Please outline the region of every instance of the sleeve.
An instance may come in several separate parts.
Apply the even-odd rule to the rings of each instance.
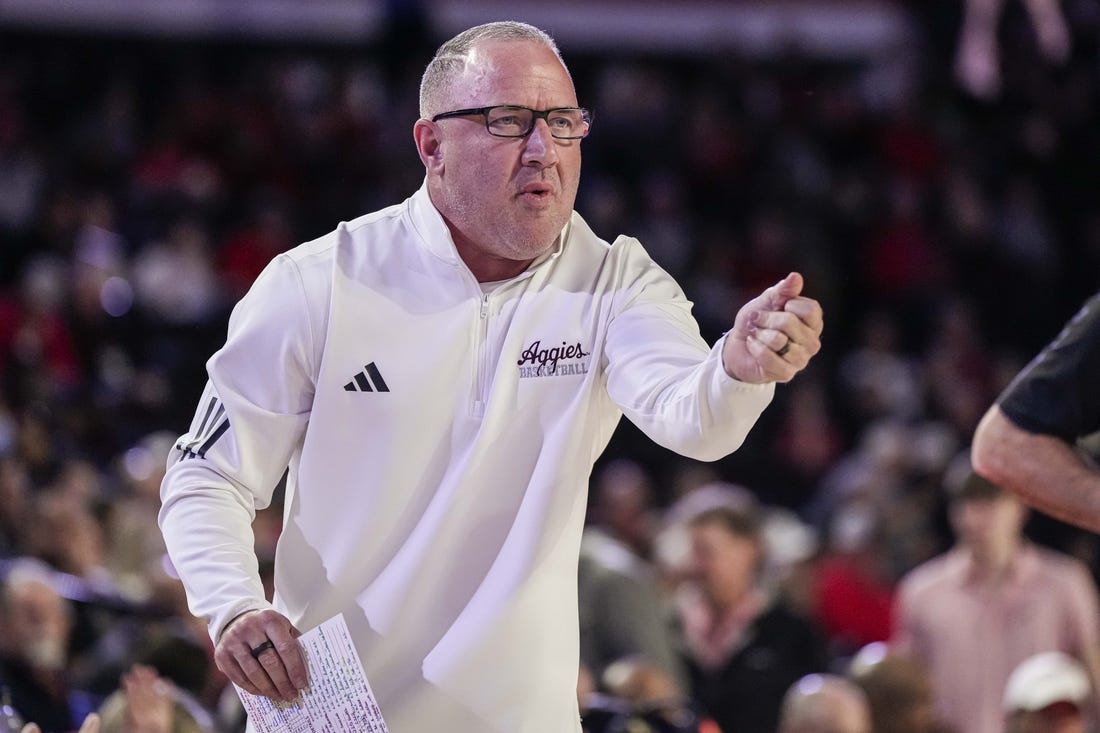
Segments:
[[[1100,594],[1087,568],[1082,564],[1074,562],[1068,569],[1066,608],[1067,617],[1063,628],[1070,634],[1069,644],[1078,656],[1095,655],[1100,651]]]
[[[1100,370],[1100,294],[1092,297],[1068,323],[1063,330],[1012,382],[998,400],[1001,409],[1016,426],[1029,432],[1055,436],[1069,442],[1100,430],[1100,380],[1095,379]]]
[[[919,663],[925,665],[929,664],[930,658],[929,652],[922,642],[923,641],[914,609],[915,605],[914,594],[912,583],[904,580],[899,585],[895,600],[894,619],[894,625],[889,643],[891,648],[900,654],[911,657]]]
[[[798,616],[803,621],[805,638],[804,643],[805,650],[804,654],[805,674],[828,672],[830,663],[830,658],[826,639],[820,628],[810,619]]]
[[[260,581],[251,525],[257,510],[266,507],[305,431],[314,394],[314,356],[309,309],[298,269],[290,258],[282,255],[269,265],[231,314],[227,342],[207,363],[209,379],[188,432],[177,441],[168,458],[168,468],[161,487],[160,525],[171,559],[185,586],[191,611],[207,620],[214,640],[229,621],[244,611],[269,607]]]
[[[747,384],[729,377],[722,364],[722,339],[710,349],[700,335],[699,327],[691,314],[691,305],[676,282],[646,254],[637,240],[622,237],[612,246],[623,248],[624,288],[609,324],[605,347],[608,394],[626,416],[656,443],[688,457],[706,461],[717,460],[737,450],[774,394],[775,384]]]

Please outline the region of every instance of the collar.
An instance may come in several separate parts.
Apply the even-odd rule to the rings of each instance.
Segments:
[[[769,609],[772,601],[763,590],[755,588],[735,606],[720,614],[707,602],[699,589],[690,584],[679,594],[677,601],[685,645],[696,664],[704,670],[712,671],[723,667],[737,652],[751,641],[753,636],[752,627],[756,619]]]
[[[1024,581],[1038,569],[1039,561],[1037,550],[1029,543],[1023,542],[1010,560],[1004,573],[997,581],[998,586],[1008,586]],[[955,547],[948,556],[948,564],[952,572],[958,579],[961,585],[972,585],[985,584],[990,581],[981,575],[975,563],[971,551],[964,547]]]
[[[413,228],[426,249],[435,257],[454,266],[465,266],[455,247],[450,231],[444,219],[431,200],[425,178],[421,186],[408,200],[408,217]],[[551,250],[534,260],[517,278],[523,277],[547,262],[558,258],[564,249],[564,243],[571,233],[573,213],[556,240]]]
[[[456,266],[462,263],[454,244],[447,224],[431,200],[428,190],[426,177],[421,186],[408,200],[408,215],[412,226],[423,245],[432,255],[443,261]]]

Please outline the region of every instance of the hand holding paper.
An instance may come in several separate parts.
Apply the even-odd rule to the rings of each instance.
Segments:
[[[362,667],[343,616],[338,615],[298,638],[307,664],[308,684],[296,701],[291,703],[277,703],[268,698],[254,695],[240,688],[236,688],[253,727],[259,733],[389,733]]]

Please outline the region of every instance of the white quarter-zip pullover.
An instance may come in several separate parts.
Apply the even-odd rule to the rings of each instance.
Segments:
[[[575,212],[552,253],[515,278],[483,291],[457,253],[445,224],[423,187],[405,202],[340,225],[334,232],[276,257],[233,311],[226,343],[208,362],[209,380],[190,429],[176,444],[162,488],[161,526],[194,613],[208,619],[212,637],[244,610],[275,607],[303,632],[342,611],[391,733],[579,733],[575,688],[578,668],[577,562],[590,471],[623,413],[657,443],[690,457],[711,461],[736,450],[774,393],[774,385],[749,385],[730,378],[722,369],[720,344],[708,349],[679,286],[631,238],[602,242]],[[267,605],[257,570],[250,523],[288,468],[284,522],[276,553],[274,602]]]

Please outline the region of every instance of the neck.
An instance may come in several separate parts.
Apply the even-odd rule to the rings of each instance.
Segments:
[[[753,588],[750,586],[733,590],[719,597],[708,594],[707,598],[708,604],[717,615],[725,615],[738,607],[747,601],[752,595]]]
[[[1008,542],[982,547],[972,547],[970,552],[974,566],[980,576],[991,579],[1002,577],[1011,564],[1020,546],[1020,542],[1016,539]]]
[[[534,259],[518,260],[512,260],[488,255],[473,247],[461,245],[456,236],[455,241],[458,254],[479,283],[494,282],[510,279],[517,276],[526,270]]]

